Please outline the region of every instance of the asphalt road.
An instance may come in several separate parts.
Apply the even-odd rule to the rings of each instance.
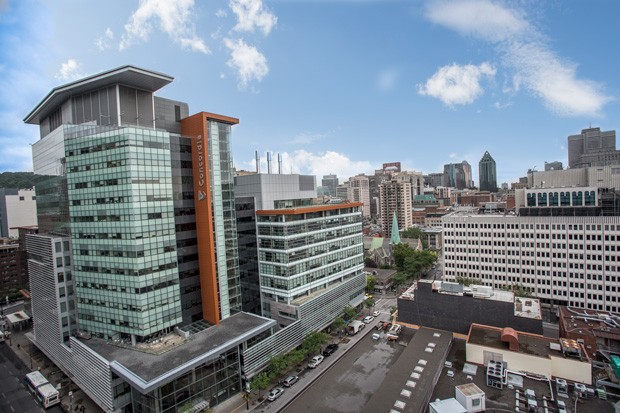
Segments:
[[[24,376],[30,371],[27,367],[8,347],[8,343],[0,343],[0,412],[15,413],[39,413],[43,412],[52,413],[61,413],[65,411],[57,405],[45,411],[41,406],[34,398],[32,394],[28,391],[22,381]]]

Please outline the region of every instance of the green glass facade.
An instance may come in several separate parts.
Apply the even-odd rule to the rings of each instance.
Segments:
[[[74,265],[80,329],[102,338],[143,341],[160,332],[169,330],[182,321],[177,263],[169,132],[135,127],[118,128],[82,127],[69,135],[66,144],[66,165]]]
[[[241,294],[238,257],[234,187],[234,179],[233,166],[230,148],[231,125],[211,120],[208,122],[209,134],[209,146],[210,176],[212,195],[215,246],[217,261],[216,268],[219,287],[220,301],[220,317],[224,319],[236,312],[241,311]]]

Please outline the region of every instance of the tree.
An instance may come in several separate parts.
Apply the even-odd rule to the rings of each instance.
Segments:
[[[291,367],[297,364],[302,362],[305,358],[305,353],[301,350],[294,350],[290,352],[287,355],[288,366]]]
[[[398,292],[399,288],[407,282],[407,274],[406,274],[402,272],[398,272],[393,278],[393,284],[396,289],[398,294]]]
[[[374,268],[378,268],[376,261],[369,257],[366,257],[364,261],[364,263],[365,267]]]
[[[343,308],[344,317],[346,320],[350,320],[354,318],[356,316],[357,312],[355,309],[349,306],[345,306],[344,310]]]
[[[343,318],[339,317],[332,322],[331,328],[335,331],[337,331],[339,335],[344,327],[346,326],[346,323]]]
[[[507,285],[503,286],[504,290],[513,292],[516,297],[530,298],[534,297],[530,289],[520,284],[511,284],[513,285]]]
[[[364,304],[367,309],[369,310],[374,307],[375,303],[374,299],[370,298],[367,298],[369,299],[364,300]],[[369,312],[370,314],[370,311]]]
[[[414,251],[408,244],[401,243],[394,246],[393,253],[392,253],[395,265],[397,269],[401,271],[404,269],[404,265],[406,257],[412,255]]]
[[[412,227],[405,230],[401,233],[401,238],[416,239],[420,239],[422,243],[424,249],[428,249],[428,237],[426,233],[422,230],[421,229],[416,227]]]
[[[377,282],[377,280],[375,276],[369,274],[367,275],[366,276],[366,280],[367,284],[366,285],[366,292],[370,293],[373,292]]]
[[[268,369],[270,377],[276,378],[284,372],[289,367],[288,362],[285,355],[280,355],[271,357],[270,362]]]
[[[463,276],[456,276],[455,279],[456,282],[465,286],[469,286],[473,284],[476,281],[472,278]]]
[[[261,391],[265,389],[270,385],[271,379],[267,372],[261,372],[253,377],[250,384],[250,388],[258,392],[259,399],[261,396]]]
[[[408,279],[415,279],[419,278],[420,273],[423,267],[421,262],[415,254],[405,257],[403,268],[404,272],[407,276]]]
[[[310,332],[306,337],[303,342],[301,346],[302,350],[306,355],[310,355],[315,353],[321,349],[321,347],[329,341],[329,337],[326,333],[320,332]]]

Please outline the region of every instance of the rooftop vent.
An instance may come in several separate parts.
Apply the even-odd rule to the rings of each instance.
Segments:
[[[502,342],[507,342],[509,345],[509,349],[512,351],[518,351],[519,349],[519,343],[518,336],[515,330],[509,327],[507,327],[502,330],[501,339]]]

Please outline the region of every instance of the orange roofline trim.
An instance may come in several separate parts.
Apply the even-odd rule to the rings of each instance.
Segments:
[[[265,210],[260,210],[256,211],[256,215],[295,215],[305,213],[326,211],[354,207],[360,207],[364,204],[356,201],[355,203],[335,204],[328,204],[317,206],[302,207],[296,208],[287,209]]]

